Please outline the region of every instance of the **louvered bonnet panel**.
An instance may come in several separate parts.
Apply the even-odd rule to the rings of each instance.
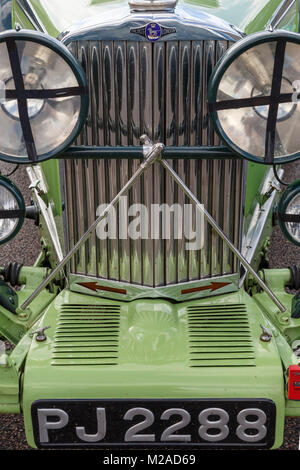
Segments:
[[[212,305],[195,305],[187,308],[188,318],[189,360],[190,367],[198,367],[255,366],[255,355],[247,310],[246,305],[242,304]]]
[[[70,304],[62,306],[59,312],[55,335],[55,339],[52,350],[52,360],[51,364],[54,366],[80,366],[89,365],[108,366],[117,365],[119,360],[119,337],[120,307],[111,305],[109,306],[93,305],[74,305]]]
[[[231,44],[227,41],[170,41],[156,43],[123,41],[76,41],[67,45],[86,70],[90,93],[90,105],[88,119],[75,145],[82,146],[117,146],[140,145],[139,136],[146,134],[156,142],[162,142],[169,146],[215,146],[220,144],[209,119],[207,107],[207,83],[218,59]],[[117,239],[100,240],[95,233],[78,252],[71,264],[72,273],[154,287],[236,273],[238,269],[237,262],[228,248],[206,223],[204,229],[204,247],[200,250],[186,251],[184,235],[181,239]],[[100,204],[109,203],[138,167],[139,160],[75,160],[64,161],[64,171],[68,249],[75,244],[95,219],[97,209]],[[240,160],[212,160],[178,159],[170,162],[183,180],[206,207],[236,246],[241,246],[241,233],[244,163]],[[143,203],[150,212],[151,204],[189,204],[188,200],[157,162],[155,163],[134,186],[129,195],[129,204]],[[196,229],[194,217],[191,222],[192,230]]]

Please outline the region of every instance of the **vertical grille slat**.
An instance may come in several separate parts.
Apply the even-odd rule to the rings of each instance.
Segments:
[[[139,137],[145,132],[155,141],[161,141],[170,146],[214,146],[220,144],[208,115],[207,102],[207,87],[210,76],[218,60],[230,45],[228,41],[199,40],[195,41],[136,42],[132,41],[88,41],[80,40],[69,45],[70,50],[82,64],[86,72],[90,91],[90,103],[88,117],[81,135],[77,138],[76,145],[103,146],[116,146],[139,145]],[[71,272],[107,279],[154,287],[236,273],[238,269],[236,260],[228,248],[206,222],[204,228],[204,247],[200,250],[185,250],[186,238],[163,239],[160,226],[160,239],[125,239],[122,230],[126,230],[126,220],[119,220],[120,209],[117,208],[117,238],[102,240],[94,234],[71,262]],[[67,223],[67,247],[72,248],[99,212],[98,206],[109,202],[137,169],[139,160],[66,160],[64,164]],[[181,160],[168,161],[237,246],[241,246],[241,219],[244,163],[237,160]],[[128,195],[128,204],[143,203],[150,213],[152,204],[183,205],[189,203],[188,199],[156,162],[136,183]],[[190,225],[193,232],[196,228],[195,212],[186,220],[182,219],[182,233],[186,224]],[[172,216],[169,229],[173,233],[174,221]],[[148,236],[152,227],[149,221]]]

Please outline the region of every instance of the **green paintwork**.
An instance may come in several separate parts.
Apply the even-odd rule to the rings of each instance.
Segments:
[[[247,217],[250,221],[252,214],[252,209],[256,204],[258,202],[261,195],[260,192],[260,187],[264,177],[266,173],[266,168],[264,165],[253,163],[255,162],[247,162],[248,171],[248,175],[246,189],[245,215],[246,223],[246,227],[248,226]]]
[[[45,175],[47,175],[47,181],[49,189],[48,195],[50,202],[54,202],[54,217],[58,216],[59,218],[62,214],[62,205],[61,190],[60,185],[56,183],[60,180],[59,169],[59,160],[55,159],[51,160],[45,162],[41,165],[43,169]]]
[[[0,306],[0,336],[4,337],[14,344],[17,344],[27,331],[37,320],[39,316],[50,302],[52,301],[56,294],[55,288],[52,293],[45,289],[38,298],[33,303],[31,307],[31,315],[28,317],[20,315],[16,315],[8,311],[4,307]],[[47,272],[46,268],[32,267],[23,267],[20,272],[19,278],[22,285],[23,285],[20,291],[18,291],[18,302],[20,306],[23,301],[24,302],[45,277]]]
[[[292,301],[291,312],[293,318],[299,318],[300,316],[300,292],[296,292],[298,293],[293,297]]]
[[[255,0],[251,1],[239,0],[209,0],[205,1],[199,0],[188,0],[185,2],[202,6],[204,11],[217,16],[223,19],[245,31],[248,34],[265,29],[273,13],[283,0]]]
[[[299,364],[299,358],[292,352],[291,345],[294,341],[300,339],[300,319],[291,318],[290,312],[293,295],[289,294],[285,291],[285,285],[289,282],[290,273],[288,269],[280,269],[276,270],[264,270],[262,276],[266,281],[268,286],[272,289],[279,299],[287,308],[287,312],[279,314],[270,301],[264,292],[256,293],[253,295],[253,299],[259,306],[269,320],[268,326],[271,330],[276,342],[277,346],[284,368],[284,376],[286,384],[288,379],[287,372],[289,365],[295,364]],[[286,416],[300,416],[300,405],[299,401],[288,400],[287,393],[285,391],[286,407]]]
[[[258,304],[265,314],[270,320],[274,328],[284,336],[289,345],[291,343],[300,337],[300,319],[291,318],[290,312],[293,296],[285,291],[285,287],[289,281],[290,275],[289,269],[266,269],[268,270],[263,270],[261,274],[269,287],[277,295],[279,299],[287,309],[288,312],[280,313],[276,307],[264,292],[255,293],[253,289],[253,298]],[[285,367],[289,366],[286,362]],[[290,352],[291,354],[291,349],[289,347]]]
[[[23,13],[19,8],[15,8],[14,5],[14,0],[13,0],[12,19],[12,27],[17,23],[21,25],[24,29],[34,29],[30,21],[29,20]]]
[[[13,313],[15,313],[16,309],[18,306],[18,296],[14,290],[10,287],[8,285],[5,281],[1,279],[0,282],[0,304],[6,309]]]
[[[164,300],[156,301],[147,300],[122,303],[63,291],[49,306],[40,322],[40,326],[51,325],[45,342],[39,343],[33,340],[27,358],[24,375],[22,408],[24,412],[26,435],[30,445],[34,447],[30,411],[32,402],[39,399],[120,398],[242,398],[269,398],[277,404],[277,426],[275,447],[281,445],[284,420],[284,394],[282,368],[275,341],[264,343],[259,339],[261,332],[260,324],[266,324],[266,318],[248,295],[242,290],[237,293],[215,297],[214,299],[173,304]],[[225,308],[230,304],[245,304],[255,353],[254,366],[218,366],[220,353],[210,367],[191,367],[191,355],[188,348],[188,327],[187,308],[206,305]],[[117,365],[92,365],[92,359],[88,360],[89,364],[81,365],[75,354],[65,354],[68,361],[73,361],[73,366],[53,365],[54,360],[52,356],[57,318],[63,305],[77,308],[81,304],[92,306],[101,305],[111,309],[120,307],[119,350],[119,360]],[[243,360],[236,361],[234,352],[230,361],[237,364]],[[82,326],[75,335],[85,334]],[[64,322],[59,320],[60,332]],[[69,338],[71,350],[72,334]],[[66,387],[67,382],[73,386]]]
[[[20,376],[9,356],[6,355],[5,357],[1,356],[0,375],[0,414],[7,413],[20,413],[19,392],[20,385],[19,384]]]
[[[0,414],[14,413],[18,415],[21,411],[20,395],[22,376],[25,361],[32,342],[32,336],[37,327],[35,324],[31,328],[27,325],[29,329],[22,336],[15,348],[11,351],[6,352],[4,356],[0,356]]]

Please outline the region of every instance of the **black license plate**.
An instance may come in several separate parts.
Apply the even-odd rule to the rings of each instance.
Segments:
[[[125,447],[146,446],[151,448],[159,446],[170,447],[246,447],[271,448],[274,442],[275,436],[276,408],[273,401],[265,399],[232,399],[194,399],[188,400],[166,399],[142,399],[116,400],[38,400],[32,404],[32,417],[35,441],[38,447]]]

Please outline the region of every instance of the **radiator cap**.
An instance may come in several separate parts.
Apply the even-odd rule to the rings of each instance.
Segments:
[[[129,5],[131,10],[134,11],[172,11],[176,8],[177,0],[129,0]]]

